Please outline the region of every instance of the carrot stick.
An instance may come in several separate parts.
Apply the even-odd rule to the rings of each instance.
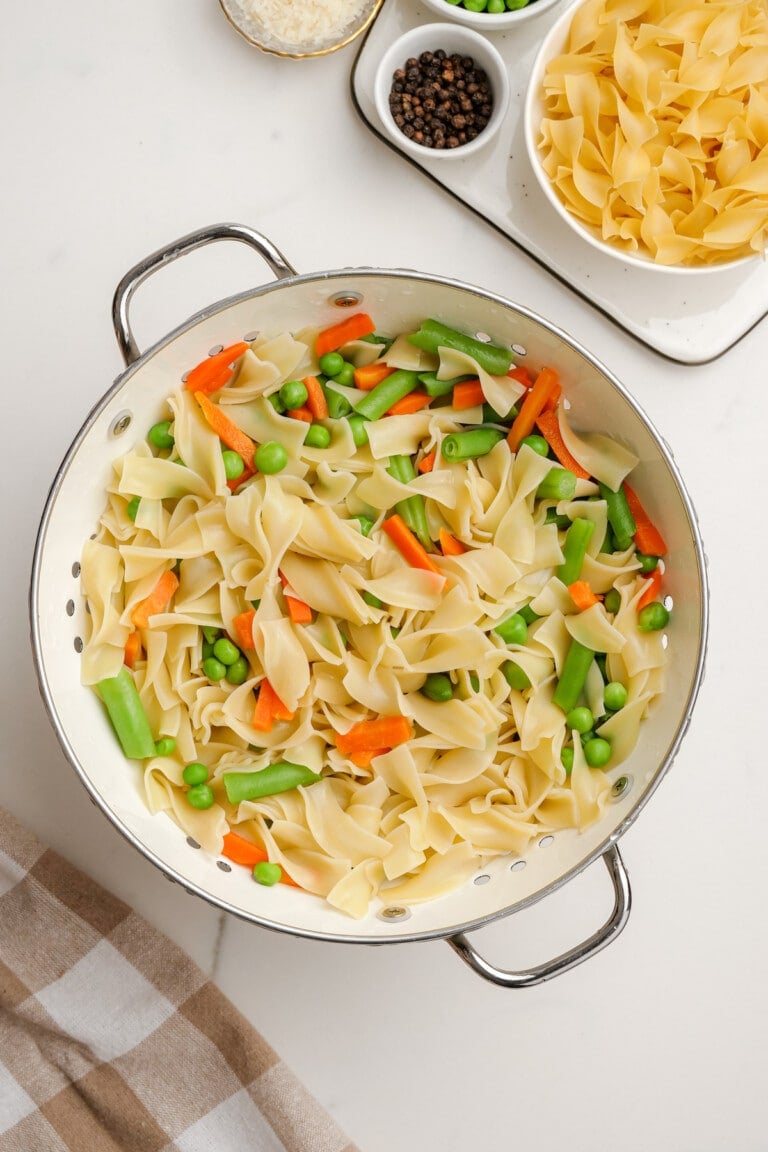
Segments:
[[[436,461],[437,451],[436,447],[423,457],[417,466],[417,470],[421,473],[427,473],[432,471]]]
[[[432,399],[428,394],[419,390],[417,390],[408,394],[397,401],[388,409],[385,415],[390,416],[412,414],[425,408],[431,403]]]
[[[304,406],[296,409],[290,409],[287,411],[287,415],[292,418],[304,421],[311,424],[313,421],[312,413],[308,407]]]
[[[254,728],[267,732],[271,731],[275,720],[292,720],[295,714],[286,707],[277,695],[268,680],[264,678],[261,683],[256,701],[252,723]]]
[[[645,584],[645,589],[637,602],[636,609],[639,613],[643,608],[657,599],[662,584],[663,574],[658,566],[648,577]]]
[[[193,392],[199,392],[209,395],[223,387],[234,374],[234,369],[230,367],[234,361],[244,354],[250,346],[245,342],[239,342],[230,346],[213,356],[207,358],[189,372],[185,381],[185,388]]]
[[[440,574],[440,570],[414,534],[407,526],[402,518],[397,512],[383,521],[382,528],[411,566]]]
[[[542,411],[554,411],[558,405],[562,392],[561,386],[558,383],[555,388],[550,393],[545,402]]]
[[[369,751],[374,752],[386,748],[392,748],[411,739],[413,734],[413,725],[407,717],[400,715],[392,715],[357,722],[347,733],[336,733],[336,743],[339,750],[346,755]]]
[[[577,580],[568,585],[568,591],[575,606],[581,611],[583,611],[598,603],[600,599],[593,591],[587,581],[581,580]]]
[[[396,370],[384,363],[377,363],[372,364],[356,368],[354,372],[354,384],[359,390],[368,391],[372,389]]]
[[[233,620],[233,626],[236,633],[239,647],[243,650],[253,650],[255,646],[253,638],[253,622],[255,615],[255,609],[249,609],[237,615]]]
[[[318,334],[316,341],[315,350],[318,357],[335,350],[347,343],[373,333],[375,330],[375,326],[370,316],[364,313],[356,313],[340,322],[325,329]]]
[[[567,469],[572,472],[578,477],[584,479],[590,479],[590,473],[576,461],[564,443],[560,430],[558,417],[556,411],[547,409],[541,412],[537,417],[535,422],[543,436],[549,445],[558,461]]]
[[[236,492],[239,487],[252,477],[255,473],[254,471],[246,467],[240,477],[226,481],[227,486],[232,493]]]
[[[371,766],[372,759],[391,750],[387,748],[381,748],[379,749],[358,751],[358,752],[350,754],[348,758],[358,767],[363,768],[367,768]]]
[[[131,617],[132,622],[137,629],[149,627],[149,617],[158,613],[165,607],[179,586],[179,581],[176,574],[168,568],[160,577],[151,593],[134,608]]]
[[[290,590],[288,580],[281,570],[278,572],[283,588],[290,619],[295,623],[301,623],[303,624],[312,622],[312,609],[308,604],[298,597]]]
[[[510,429],[507,439],[511,449],[516,452],[522,439],[531,434],[537,417],[544,409],[548,400],[559,386],[558,377],[553,369],[546,367],[539,372],[535,382],[526,394],[519,411]]]
[[[476,379],[462,382],[454,385],[452,392],[452,407],[459,410],[466,409],[485,403],[485,398],[480,381]]]
[[[636,529],[634,539],[637,550],[644,554],[660,557],[666,555],[667,549],[665,541],[661,534],[651,520],[633,489],[625,482],[623,486],[628,505],[635,521]]]
[[[307,390],[308,394],[306,405],[315,420],[327,419],[329,415],[327,400],[317,377],[313,376],[307,376],[302,381]]]
[[[268,862],[269,857],[264,849],[232,831],[230,831],[224,835],[221,855],[234,862],[252,869],[259,863]],[[287,874],[283,868],[281,881],[291,886],[300,887]]]
[[[531,386],[532,382],[528,369],[524,366],[520,365],[521,366],[514,366],[507,374],[508,377],[514,379],[525,386],[527,388]]]
[[[141,637],[139,631],[134,631],[129,635],[125,644],[124,653],[124,663],[128,668],[133,669],[137,660],[141,657],[142,650]]]
[[[438,533],[440,547],[444,555],[460,555],[465,553],[467,549],[462,542],[457,539],[443,528],[440,528]]]
[[[239,453],[244,462],[247,469],[254,471],[254,456],[256,445],[247,435],[229,419],[219,407],[212,403],[204,393],[196,392],[195,397],[208,424],[228,448]]]

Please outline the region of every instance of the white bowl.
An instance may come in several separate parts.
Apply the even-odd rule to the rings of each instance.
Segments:
[[[470,11],[458,4],[454,4],[447,0],[422,0],[423,4],[441,17],[481,31],[497,31],[510,30],[522,22],[529,20],[563,2],[563,0],[530,0],[525,6],[518,9],[509,9],[502,13],[476,12]]]
[[[688,265],[684,264],[666,265],[658,263],[649,253],[625,251],[618,246],[603,240],[599,230],[582,221],[570,212],[558,195],[542,165],[542,157],[537,146],[541,122],[546,116],[543,95],[543,81],[548,62],[564,52],[572,19],[583,0],[578,0],[567,8],[551,27],[540,44],[529,79],[524,108],[523,120],[525,144],[530,162],[543,194],[561,219],[582,239],[596,250],[626,264],[667,274],[688,276],[727,271],[742,267],[751,267],[758,254],[711,264]]]
[[[510,90],[507,67],[499,52],[486,38],[470,29],[455,24],[434,23],[418,26],[403,34],[390,45],[379,62],[374,81],[374,97],[377,113],[386,131],[398,148],[421,160],[448,158],[460,159],[473,154],[488,144],[499,128],[508,109]],[[403,133],[395,122],[389,104],[394,72],[403,66],[408,59],[428,50],[434,52],[441,49],[448,54],[456,53],[472,57],[476,65],[487,73],[493,96],[493,112],[486,127],[472,140],[453,149],[437,149],[416,143]]]

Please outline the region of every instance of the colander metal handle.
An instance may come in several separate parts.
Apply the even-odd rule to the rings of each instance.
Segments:
[[[296,271],[290,266],[276,247],[262,234],[244,225],[222,223],[209,226],[186,235],[153,253],[130,269],[120,281],[114,295],[112,307],[113,326],[120,350],[127,367],[135,362],[141,354],[133,335],[129,318],[129,310],[132,297],[138,286],[155,272],[182,256],[211,243],[226,240],[240,241],[255,249],[263,258],[278,280],[296,275]]]
[[[617,846],[612,844],[602,856],[612,882],[615,898],[613,911],[604,925],[585,941],[548,962],[526,970],[510,971],[497,968],[480,956],[464,933],[449,937],[448,941],[458,954],[477,974],[494,983],[506,988],[525,988],[544,982],[571,969],[595,955],[613,941],[626,925],[631,907],[631,893],[628,875]]]

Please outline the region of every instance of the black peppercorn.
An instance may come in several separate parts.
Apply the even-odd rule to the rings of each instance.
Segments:
[[[404,65],[393,73],[389,104],[396,125],[408,137],[429,148],[454,149],[476,138],[488,124],[493,108],[493,95],[487,75],[469,55],[449,54],[439,49],[434,52],[426,51],[405,61]]]

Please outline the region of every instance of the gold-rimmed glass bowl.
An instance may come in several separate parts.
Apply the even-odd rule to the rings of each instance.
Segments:
[[[309,42],[292,41],[278,38],[257,16],[249,14],[236,0],[219,0],[220,6],[229,23],[242,38],[263,52],[286,58],[303,59],[327,55],[349,44],[364,32],[373,22],[384,0],[365,0],[360,9],[343,26],[331,28],[326,36],[316,38]]]

